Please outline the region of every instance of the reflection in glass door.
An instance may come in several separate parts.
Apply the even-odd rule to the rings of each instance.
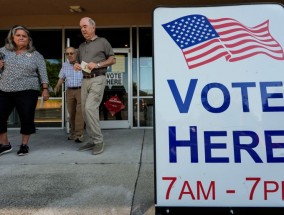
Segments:
[[[113,128],[129,128],[130,126],[129,116],[130,112],[129,107],[130,107],[129,98],[130,98],[129,91],[130,88],[129,83],[130,78],[129,77],[130,62],[129,55],[130,50],[126,48],[120,49],[114,49],[116,60],[116,64],[108,68],[108,72],[106,73],[107,83],[105,90],[104,95],[102,102],[100,106],[100,120],[102,129]]]

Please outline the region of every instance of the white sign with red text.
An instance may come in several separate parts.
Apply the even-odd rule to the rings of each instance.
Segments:
[[[284,161],[284,52],[284,30],[283,26],[284,18],[283,6],[279,4],[255,4],[251,5],[233,5],[206,7],[157,7],[153,13],[154,53],[155,134],[156,206],[248,207],[284,207],[284,175],[283,171]]]

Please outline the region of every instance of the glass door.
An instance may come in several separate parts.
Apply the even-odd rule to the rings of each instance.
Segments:
[[[108,68],[106,75],[107,80],[107,84],[104,92],[104,96],[102,102],[100,106],[100,120],[102,129],[119,128],[130,128],[130,111],[131,107],[129,98],[130,98],[129,91],[130,93],[130,76],[131,72],[129,71],[131,67],[130,64],[130,49],[126,48],[122,48],[120,49],[114,49],[116,60],[116,64]]]

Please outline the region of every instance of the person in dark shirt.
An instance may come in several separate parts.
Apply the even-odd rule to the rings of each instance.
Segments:
[[[99,112],[99,108],[103,97],[106,84],[106,78],[105,74],[108,66],[115,64],[116,62],[113,49],[109,42],[105,38],[97,36],[95,32],[96,28],[96,24],[94,20],[88,17],[83,17],[80,21],[81,32],[86,41],[79,45],[77,62],[74,66],[75,70],[83,70],[83,79],[81,93],[82,109],[84,120],[86,124],[86,132],[88,136],[88,142],[79,148],[80,151],[92,150],[92,154],[96,155],[103,152],[104,146],[104,141],[100,126]]]

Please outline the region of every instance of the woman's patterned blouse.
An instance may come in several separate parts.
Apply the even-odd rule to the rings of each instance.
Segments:
[[[31,52],[33,53],[25,52],[17,55],[15,51],[10,51],[3,47],[0,50],[5,56],[4,65],[4,70],[0,71],[0,90],[6,92],[14,92],[26,90],[40,90],[41,84],[44,83],[48,84],[49,82],[46,68],[46,64],[44,59],[42,55],[37,51]]]

